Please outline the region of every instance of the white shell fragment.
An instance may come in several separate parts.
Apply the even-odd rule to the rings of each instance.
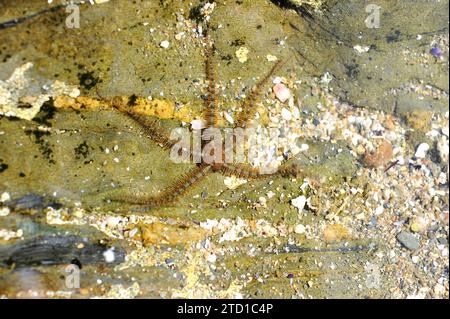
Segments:
[[[415,155],[416,158],[425,158],[427,153],[430,148],[430,146],[426,143],[421,143],[417,148]]]
[[[160,43],[160,47],[165,49],[169,48],[170,44],[170,42],[166,40],[165,40]]]
[[[285,102],[291,97],[291,93],[290,91],[284,84],[280,83],[278,84],[277,84],[273,87],[273,91],[278,100],[279,100],[284,103]]]
[[[356,52],[359,53],[359,54],[368,52],[370,50],[370,46],[365,46],[357,45],[353,47]]]
[[[114,262],[115,258],[114,247],[113,247],[103,252],[103,256],[106,262],[106,263],[110,263]]]
[[[294,230],[295,233],[300,234],[304,234],[306,230],[306,227],[304,225],[300,224],[296,225],[296,226]]]
[[[302,195],[296,198],[292,199],[291,204],[298,209],[298,210],[300,214],[303,210],[305,206],[307,200],[305,196]]]
[[[235,189],[241,185],[242,185],[248,182],[247,181],[246,179],[241,179],[234,176],[230,176],[232,177],[226,177],[224,180],[225,187],[226,185],[228,189]]]
[[[248,56],[249,50],[245,47],[240,47],[235,53],[235,54],[237,58],[240,63],[244,63],[248,60]]]
[[[281,112],[281,114],[284,120],[289,121],[292,119],[292,114],[288,109],[284,108],[283,108]]]

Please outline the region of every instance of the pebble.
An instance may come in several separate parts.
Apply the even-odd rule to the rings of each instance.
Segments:
[[[427,227],[427,223],[425,219],[423,218],[415,218],[412,222],[410,226],[411,231],[415,232],[416,233],[422,233],[426,231]]]
[[[331,243],[340,241],[345,240],[350,238],[350,234],[347,228],[339,224],[335,224],[331,225],[327,225],[324,230],[323,233],[323,237],[325,242],[327,243]]]
[[[291,96],[291,92],[290,91],[284,84],[280,83],[278,83],[273,87],[273,91],[278,100],[279,100],[283,103],[287,101]]]
[[[284,120],[289,121],[292,119],[292,114],[288,109],[284,108],[282,108],[281,114]]]
[[[268,54],[266,57],[267,61],[272,62],[274,62],[278,60],[278,58],[276,56]]]
[[[410,250],[415,250],[419,249],[420,245],[420,242],[418,238],[409,232],[403,231],[399,233],[396,238],[404,247]]]
[[[292,199],[291,204],[298,209],[299,213],[301,213],[305,206],[307,200],[305,196],[302,195],[296,198]]]
[[[207,261],[211,263],[215,263],[217,259],[217,256],[216,255],[212,253],[213,254],[211,254],[207,257]]]
[[[183,38],[185,33],[183,32],[181,32],[175,35],[175,39],[179,41]]]
[[[367,167],[374,168],[386,165],[392,159],[393,153],[393,148],[391,143],[387,141],[383,141],[377,149],[373,152],[365,155],[364,159],[364,163]]]
[[[273,198],[276,194],[274,192],[270,191],[266,194],[269,199]]]
[[[425,158],[427,153],[430,148],[430,146],[426,143],[421,143],[417,148],[417,149],[415,153],[415,157],[418,158]]]
[[[433,47],[430,51],[430,54],[437,58],[440,58],[442,54],[442,53],[441,49],[437,47]]]
[[[234,124],[234,120],[231,115],[226,112],[223,112],[223,114],[225,118],[230,124]]]
[[[170,42],[166,40],[165,40],[160,43],[160,47],[166,49],[170,46]]]
[[[296,225],[296,226],[294,230],[295,233],[300,234],[304,234],[306,230],[306,227],[304,225],[300,224]]]
[[[6,207],[0,207],[0,217],[3,217],[9,215],[10,211],[10,208]]]
[[[356,45],[355,47],[354,45],[354,49],[358,54],[359,52],[359,54],[368,52],[370,50],[370,46],[366,46]]]
[[[242,185],[248,182],[247,181],[246,179],[241,179],[234,176],[230,176],[232,177],[227,177],[224,179],[224,183],[227,187],[229,189],[235,189],[241,185]]]
[[[115,228],[122,220],[122,218],[117,216],[108,216],[105,221],[107,226],[111,228]]]
[[[267,207],[267,199],[265,197],[261,196],[258,200],[260,205],[264,207]]]
[[[235,54],[237,58],[240,63],[245,63],[248,59],[248,55],[249,51],[248,49],[244,47],[240,47],[235,53]]]
[[[5,192],[1,194],[0,198],[0,202],[4,202],[2,203],[9,201],[11,198],[9,194],[10,193]]]
[[[301,152],[305,152],[309,150],[309,148],[310,148],[308,144],[301,144],[300,149]]]
[[[114,247],[113,247],[103,252],[103,256],[106,262],[107,263],[111,263],[115,261],[115,258]]]

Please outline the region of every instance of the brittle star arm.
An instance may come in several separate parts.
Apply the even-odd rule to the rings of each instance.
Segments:
[[[143,196],[141,197],[133,195],[128,195],[117,197],[112,199],[113,202],[118,202],[125,203],[150,207],[160,206],[170,204],[174,202],[181,196],[187,192],[190,187],[194,184],[198,182],[205,177],[211,168],[209,165],[204,164],[200,164],[185,174],[178,180],[164,190],[158,195],[152,196]]]
[[[206,79],[208,83],[207,96],[204,106],[205,108],[205,118],[207,127],[217,127],[218,117],[219,119],[218,110],[218,102],[217,89],[215,79],[216,79],[213,61],[214,51],[214,45],[208,34],[206,36],[207,41],[206,46],[206,54],[205,69]]]
[[[264,76],[256,85],[250,92],[241,104],[240,107],[241,111],[238,115],[236,122],[236,127],[246,128],[249,124],[249,123],[253,118],[256,112],[256,107],[255,103],[259,98],[261,94],[261,90],[268,82],[271,76],[287,62],[285,61],[278,61],[271,69],[269,73]]]
[[[223,164],[221,169],[221,173],[226,176],[236,176],[240,178],[254,179],[259,178],[263,178],[271,176],[294,177],[306,177],[306,173],[295,164],[287,165],[283,165],[278,168],[275,172],[267,173],[261,172],[261,170],[257,168],[252,167],[248,165],[241,164],[237,165],[231,164]]]
[[[125,113],[136,122],[147,135],[149,138],[165,149],[171,149],[175,145],[176,141],[172,141],[169,136],[169,135],[164,132],[163,133],[163,129],[159,124],[157,120],[144,115],[138,114],[129,111]]]
[[[97,95],[103,100],[108,101],[108,105],[114,109],[126,115],[136,122],[147,135],[151,139],[163,148],[165,149],[169,149],[175,145],[175,142],[171,140],[169,134],[165,133],[156,120],[151,118],[148,116],[136,113],[132,111],[123,103],[119,101],[114,98],[110,100],[103,98],[97,90]]]

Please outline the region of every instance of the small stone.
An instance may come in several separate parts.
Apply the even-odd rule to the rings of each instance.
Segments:
[[[260,205],[263,207],[267,207],[267,199],[265,197],[261,196],[258,200]]]
[[[393,148],[391,143],[385,140],[380,145],[375,151],[369,154],[366,154],[364,158],[364,163],[367,167],[374,168],[383,166],[387,164],[392,159],[393,153]]]
[[[420,217],[416,217],[418,218],[414,218],[414,219],[411,223],[410,227],[411,231],[415,232],[416,233],[424,233],[427,229],[427,222],[424,218]]]
[[[203,120],[195,120],[191,121],[191,128],[194,130],[200,130],[206,127],[206,126]]]
[[[242,185],[248,182],[247,181],[246,179],[241,179],[234,176],[229,176],[231,177],[226,177],[224,180],[224,184],[226,185],[228,189],[235,189],[241,185]]]
[[[5,202],[9,201],[11,198],[9,194],[10,193],[5,192],[1,194],[0,198],[0,202],[4,203]]]
[[[307,200],[305,196],[302,195],[298,197],[291,200],[291,204],[298,209],[299,213],[301,213],[305,206]]]
[[[365,218],[365,213],[363,212],[361,213],[357,215],[356,214],[356,219],[359,220],[364,220]]]
[[[115,258],[114,247],[113,247],[103,252],[103,256],[106,262],[106,263],[110,263],[114,262]]]
[[[9,215],[10,211],[10,208],[8,207],[0,207],[0,217],[4,217],[8,215]]]
[[[169,41],[165,40],[161,42],[160,45],[161,48],[167,49],[170,45]]]
[[[183,38],[185,33],[183,32],[181,32],[175,35],[175,39],[179,41]]]
[[[248,55],[249,51],[248,49],[244,47],[240,47],[235,53],[235,54],[237,58],[240,63],[245,63],[248,59]]]
[[[272,191],[270,191],[266,194],[269,199],[273,198],[276,194]]]
[[[83,218],[84,214],[84,211],[82,209],[78,208],[76,208],[73,212],[73,216],[80,219]]]
[[[421,143],[417,148],[416,152],[415,153],[415,157],[420,159],[425,158],[427,153],[430,148],[430,146],[426,143]]]
[[[300,149],[301,152],[305,152],[309,150],[309,148],[310,148],[308,144],[301,144]]]
[[[420,228],[419,225],[416,223],[412,223],[410,227],[410,228],[412,231],[417,233],[417,231],[418,233]]]
[[[415,111],[408,112],[405,119],[408,125],[409,126],[414,129],[423,132],[427,132],[430,128],[430,126],[433,114],[431,111],[425,110],[413,110]]]
[[[437,58],[440,58],[442,56],[442,52],[440,48],[436,47],[434,47],[430,50],[430,54]]]
[[[292,114],[288,109],[284,108],[282,108],[281,114],[283,119],[287,121],[290,121],[292,118]]]
[[[121,217],[117,216],[110,216],[108,217],[107,217],[105,221],[106,221],[106,225],[110,228],[115,228],[121,221],[122,220]]]
[[[291,92],[290,91],[284,84],[280,83],[278,83],[273,87],[273,91],[278,100],[279,100],[283,103],[287,101],[291,96]]]
[[[304,234],[306,230],[306,227],[304,225],[300,224],[296,225],[296,226],[294,230],[295,233],[300,234]]]
[[[267,61],[272,62],[274,62],[278,60],[278,58],[276,56],[268,54],[266,57]]]
[[[343,226],[339,224],[332,224],[334,225],[330,225],[326,226],[323,232],[324,241],[327,243],[330,243],[344,240],[350,238],[350,234],[348,230]]]
[[[438,283],[439,284],[436,284],[433,290],[436,296],[436,297],[440,297],[444,295],[446,291],[446,288],[442,285]]]
[[[420,245],[420,242],[418,238],[409,232],[403,231],[399,233],[396,238],[404,247],[410,250],[415,250],[419,249]]]
[[[353,47],[356,52],[359,53],[359,54],[368,52],[370,50],[370,46],[365,46],[357,45]]]
[[[381,205],[377,207],[374,212],[374,215],[377,216],[381,215],[384,211],[384,207]]]
[[[225,118],[230,124],[234,124],[234,120],[230,114],[226,112],[223,113],[223,114]]]
[[[207,257],[207,261],[211,263],[215,263],[217,259],[217,256],[215,254],[211,254]]]
[[[366,150],[364,146],[362,145],[358,145],[357,149],[356,147],[356,152],[358,155],[362,155],[366,153]]]

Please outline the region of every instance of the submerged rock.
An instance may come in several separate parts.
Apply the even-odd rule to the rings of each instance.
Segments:
[[[403,231],[397,235],[397,240],[406,248],[413,251],[419,249],[420,245],[420,243],[419,238],[409,232]]]

